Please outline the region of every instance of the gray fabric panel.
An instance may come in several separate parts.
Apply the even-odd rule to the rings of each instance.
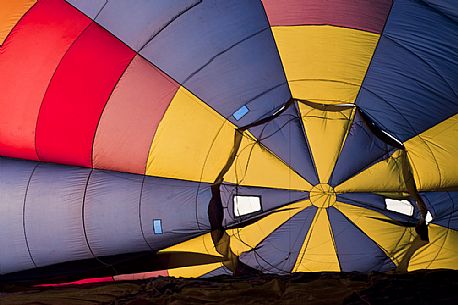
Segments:
[[[23,204],[28,182],[36,163],[0,158],[0,274],[24,270],[29,269],[34,267],[33,263],[28,252],[23,227]]]
[[[142,226],[145,237],[150,245],[154,249],[162,249],[166,247],[202,234],[210,231],[210,225],[208,219],[208,205],[211,198],[211,193],[210,186],[207,184],[169,179],[163,179],[146,176],[142,194],[141,210]],[[154,234],[153,229],[153,219],[161,219],[163,234]]]
[[[65,0],[69,3],[88,16],[92,19],[96,18],[95,17],[105,4],[108,0]]]
[[[31,254],[37,266],[44,266],[61,262],[83,259],[92,257],[84,237],[82,218],[82,206],[84,190],[90,170],[88,169],[40,163],[36,168],[29,185],[25,205],[25,230]]]
[[[113,0],[108,2],[95,21],[107,29],[117,37],[135,50],[137,51],[150,39],[155,35],[172,20],[178,15],[185,12],[201,1],[197,0],[182,0],[178,1],[162,0],[148,0],[138,1]]]
[[[182,84],[191,74],[197,71],[216,55],[228,49],[235,44],[255,33],[268,27],[267,21],[262,11],[262,4],[256,1],[222,0],[203,1],[203,2],[179,17],[169,25],[142,50],[141,54]]]
[[[142,185],[143,176],[124,173],[94,170],[90,178],[86,194],[84,213],[86,232],[90,247],[96,256],[102,256],[149,250],[149,248],[142,236],[140,227],[139,210],[139,203]]]

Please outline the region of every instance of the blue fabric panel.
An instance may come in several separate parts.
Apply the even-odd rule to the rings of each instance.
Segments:
[[[209,278],[217,276],[225,275],[230,276],[232,276],[232,272],[227,268],[223,266],[201,276],[201,278]]]
[[[138,0],[134,1],[109,1],[95,20],[104,27],[136,51],[140,50],[145,44],[176,18],[190,10],[202,1],[196,0],[182,0],[178,1],[162,0]]]
[[[34,162],[24,161],[4,158],[0,158],[0,255],[0,274],[29,269],[34,267],[33,263],[28,252],[23,226],[23,212],[24,198],[27,190],[28,182],[36,165]]]
[[[375,135],[372,132],[369,128],[359,112],[356,112],[355,116],[341,152],[339,156],[328,184],[336,186],[379,161],[388,158],[395,148],[387,144]]]
[[[396,266],[394,264],[377,245],[374,241],[373,241],[351,222],[339,211],[333,207],[327,209],[329,219],[333,233],[337,254],[342,272],[353,272],[351,271],[366,272],[375,271],[384,272],[395,269]]]
[[[395,1],[383,33],[380,39],[356,102],[365,112],[385,130],[402,141],[406,140],[424,131],[458,112],[458,24],[438,11],[418,0],[407,0],[403,1]]]
[[[414,206],[414,214],[410,216],[392,211],[387,210],[386,207],[385,197],[383,196],[371,193],[347,193],[343,194],[337,194],[337,201],[361,207],[375,211],[380,213],[400,223],[407,225],[413,226],[417,223],[419,212],[415,202],[410,199],[403,199],[408,201]]]
[[[38,163],[30,182],[25,202],[25,230],[31,255],[37,266],[39,267],[67,261],[85,259],[93,257],[88,247],[84,234],[82,212],[83,196],[90,169],[64,166],[44,163]]]
[[[458,22],[458,6],[456,2],[456,0],[424,0],[422,1],[430,6],[430,7],[435,9],[449,18],[451,18],[453,21]]]
[[[208,184],[170,179],[158,178],[145,176],[141,198],[141,203],[140,207],[142,228],[144,236],[150,247],[155,250],[159,250],[172,245],[192,238],[210,231],[210,225],[208,219],[208,207],[211,197],[211,190]],[[153,219],[161,219],[163,234],[154,234],[151,226]]]
[[[181,84],[190,90],[205,102],[238,126],[246,125],[272,113],[289,100],[290,93],[272,34],[264,10],[260,1],[216,0],[205,1],[197,5],[171,23],[146,46],[140,53]],[[244,104],[251,110],[239,122],[231,115]]]
[[[92,250],[96,256],[104,256],[148,250],[149,248],[142,236],[139,214],[139,205],[143,176],[124,173],[97,170],[92,172],[90,177],[86,194],[84,212],[86,232],[89,244]]]
[[[319,183],[314,163],[313,163],[309,147],[302,124],[301,118],[295,104],[293,104],[276,118],[266,123],[249,129],[250,132],[265,146],[279,157],[294,170],[309,182],[310,184],[315,185]]]
[[[59,263],[92,258],[96,256],[107,256],[160,249],[208,232],[211,228],[208,219],[208,205],[211,195],[210,186],[205,184],[124,173],[114,172],[29,161],[21,161],[0,157],[0,229],[8,235],[0,235],[0,273],[14,272],[32,268],[36,266],[42,267]],[[152,226],[154,219],[161,220],[163,234],[154,234]]]
[[[317,210],[313,205],[300,212],[287,221],[273,232],[254,249],[241,255],[240,260],[247,265],[260,270],[266,273],[285,274],[291,272],[295,264],[305,239]]]
[[[432,223],[440,225],[444,227],[453,229],[458,231],[458,192],[426,192],[420,194],[424,201],[433,218]]]
[[[66,0],[66,1],[92,19],[94,19],[96,16],[100,11],[108,0]]]
[[[263,212],[268,212],[274,209],[296,201],[308,199],[309,195],[307,192],[273,189],[254,187],[246,187],[229,184],[223,184],[220,188],[221,199],[224,210],[224,218],[223,223],[224,227],[229,227],[239,223],[249,221],[254,217],[260,217],[259,213],[252,215],[248,215],[244,217],[235,217],[233,199],[234,195],[258,196],[261,197],[261,204]]]

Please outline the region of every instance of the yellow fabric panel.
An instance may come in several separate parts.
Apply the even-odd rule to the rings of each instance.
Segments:
[[[219,263],[213,263],[209,264],[192,266],[175,268],[173,269],[169,269],[168,272],[169,276],[174,277],[193,278],[197,278],[218,268],[224,266],[222,263],[218,262]]]
[[[320,183],[327,183],[334,167],[343,145],[344,140],[355,112],[355,108],[347,108],[341,111],[328,111],[314,108],[303,103],[299,103],[299,107],[306,134],[310,145],[311,151],[317,170]]]
[[[405,142],[404,144],[408,153],[409,160],[412,168],[418,190],[436,190],[458,186],[458,162],[456,162],[458,154],[458,115],[455,115],[422,133]]]
[[[413,228],[407,228],[384,221],[391,219],[386,216],[375,211],[347,204],[341,202],[337,202],[334,206],[348,218],[357,226],[384,251],[387,256],[398,266],[407,250],[416,233]]]
[[[231,249],[238,257],[241,253],[252,250],[254,248],[276,229],[292,217],[307,207],[311,205],[310,200],[304,200],[277,209],[269,215],[260,219],[260,220],[243,228],[239,228],[226,230],[230,237],[230,243]]]
[[[188,91],[182,86],[176,94],[158,127],[150,149],[146,171],[147,175],[213,183],[226,162],[234,143],[235,126]]]
[[[293,97],[299,99],[314,101],[326,104],[345,103],[350,103],[354,102],[378,41],[379,35],[359,30],[329,26],[317,26],[305,25],[303,26],[279,26],[272,29]]]
[[[216,256],[222,256],[216,250],[213,243],[212,238],[210,233],[208,233],[194,238],[172,246],[167,248],[160,251],[160,253],[167,252],[188,252],[201,253]]]
[[[310,190],[312,186],[269,150],[257,142],[253,136],[245,132],[235,160],[231,167],[224,177],[226,182],[234,183],[244,185],[297,190]]]
[[[458,269],[458,232],[454,230],[445,228],[431,223],[428,227],[429,231],[429,236],[430,242],[418,250],[411,258],[408,271],[411,271],[421,269],[434,269],[441,268]]]
[[[333,189],[338,193],[349,192],[402,192],[407,190],[403,175],[403,163],[405,159],[402,152],[398,150],[393,153],[388,159],[380,161],[337,186]]]
[[[0,45],[2,44],[8,35],[24,14],[35,4],[36,0],[0,0]]]
[[[214,246],[210,232],[206,234],[202,235],[167,248],[159,251],[159,253],[176,252],[189,252],[205,254],[209,255],[218,256],[222,258],[222,255],[217,252]],[[177,277],[181,277],[192,278],[199,277],[218,268],[223,266],[223,262],[212,263],[206,264],[189,266],[174,268],[168,270],[169,276]]]
[[[334,242],[330,225],[326,209],[318,209],[314,219],[313,220],[310,229],[302,246],[295,265],[292,272],[310,272],[333,271],[339,272],[340,270],[338,259],[334,245]]]

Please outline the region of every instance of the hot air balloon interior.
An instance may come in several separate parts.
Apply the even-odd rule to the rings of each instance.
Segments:
[[[224,274],[318,272],[322,271],[397,272],[441,268],[458,269],[458,7],[454,1],[440,0],[154,0],[121,1],[115,0],[0,0],[0,279],[8,281],[73,281],[91,278],[127,279],[159,276],[208,277]]]

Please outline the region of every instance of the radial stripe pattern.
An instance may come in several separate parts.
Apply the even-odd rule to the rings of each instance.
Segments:
[[[255,271],[283,274],[294,272],[336,271],[340,272],[407,271],[425,268],[458,268],[458,192],[457,144],[458,124],[458,8],[435,1],[329,0],[260,0],[254,1],[220,0],[151,1],[25,0],[0,2],[0,216],[0,252],[0,276],[7,278],[40,278],[63,273],[76,280],[98,272],[121,279],[126,269],[135,278],[160,275],[200,277]]]

